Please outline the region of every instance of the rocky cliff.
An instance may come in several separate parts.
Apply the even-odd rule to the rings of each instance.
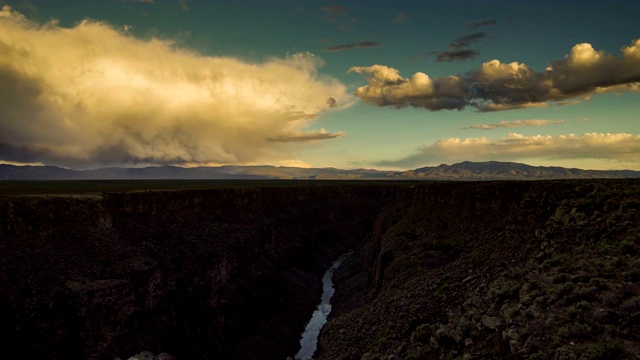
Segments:
[[[373,186],[356,187],[342,186],[295,186],[211,190],[131,192],[72,195],[6,196],[0,200],[0,333],[6,351],[14,350],[28,358],[78,359],[82,358],[111,359],[117,356],[125,358],[142,350],[168,353],[180,359],[276,359],[297,352],[299,336],[321,293],[319,278],[334,258],[347,251],[365,237],[388,195],[385,189]]]
[[[321,274],[338,255],[354,248],[354,254],[336,274],[333,311],[321,337],[319,359],[531,358],[631,358],[640,353],[640,260],[636,251],[640,241],[640,181],[629,180],[448,183],[308,183],[285,186],[264,185],[195,190],[118,191],[73,193],[73,189],[57,195],[3,195],[0,199],[0,333],[7,351],[15,350],[29,358],[125,358],[138,352],[168,353],[179,359],[282,359],[297,352],[299,335],[319,299]]]

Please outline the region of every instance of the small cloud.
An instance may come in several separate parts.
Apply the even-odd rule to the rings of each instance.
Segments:
[[[325,22],[333,22],[337,21],[339,17],[343,17],[347,16],[347,9],[345,6],[339,5],[330,5],[322,8],[323,12],[327,13],[328,15],[323,18]]]
[[[431,52],[431,54],[436,54],[436,62],[452,62],[463,61],[477,57],[480,53],[476,50],[468,49],[464,49],[472,44],[486,37],[488,33],[484,32],[477,32],[456,39],[452,42],[448,44],[452,51]]]
[[[329,97],[326,102],[327,105],[331,108],[333,108],[337,106],[337,102],[334,97]]]
[[[269,138],[270,141],[275,142],[312,142],[318,140],[323,140],[336,138],[341,137],[345,135],[345,133],[341,131],[333,133],[327,132],[323,127],[319,130],[307,131],[303,131],[295,133],[291,133]]]
[[[459,49],[461,48],[470,46],[471,44],[476,42],[486,37],[488,33],[482,32],[477,32],[472,34],[461,37],[455,40],[449,44],[449,47],[453,49]]]
[[[478,22],[473,22],[469,24],[469,27],[474,28],[478,28],[484,26],[493,26],[497,25],[497,21],[493,19],[487,19],[489,20],[485,20]]]
[[[325,51],[338,51],[354,49],[361,48],[367,48],[378,47],[379,43],[371,41],[361,41],[363,42],[359,42],[347,44],[342,44],[334,46],[324,48]]]
[[[401,12],[395,16],[395,17],[390,20],[391,23],[402,23],[406,21],[408,17]]]
[[[501,121],[500,123],[486,124],[476,125],[461,127],[461,129],[489,130],[500,128],[530,127],[533,126],[544,126],[548,125],[557,124],[567,123],[569,121],[563,120],[554,120],[532,119],[527,120],[523,120]]]
[[[323,6],[322,10],[327,13],[330,13],[338,15],[343,16],[347,15],[347,9],[345,6],[341,5],[329,5],[324,7]]]
[[[455,50],[453,51],[445,51],[437,53],[436,60],[438,62],[450,62],[463,61],[474,58],[479,55],[479,52],[474,50]]]
[[[183,11],[188,12],[190,11],[190,7],[188,5],[186,0],[179,0],[180,5]]]

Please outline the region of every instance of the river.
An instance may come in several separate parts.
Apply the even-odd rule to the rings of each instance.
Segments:
[[[327,269],[322,278],[323,290],[321,300],[307,325],[300,341],[301,348],[295,356],[295,360],[311,360],[317,348],[318,337],[322,328],[327,321],[327,318],[331,310],[331,306],[330,301],[335,291],[332,280],[334,272],[342,263],[350,253],[343,255],[332,263],[331,267]]]

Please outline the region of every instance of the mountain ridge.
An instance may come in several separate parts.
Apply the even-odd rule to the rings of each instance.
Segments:
[[[467,181],[490,180],[536,180],[569,179],[628,178],[640,178],[640,171],[630,170],[588,170],[555,166],[533,166],[521,163],[492,161],[482,162],[466,161],[450,165],[442,164],[435,166],[428,166],[402,171],[391,171],[367,169],[307,168],[264,165],[245,166],[229,165],[214,167],[200,167],[186,168],[175,166],[152,166],[141,168],[109,167],[85,170],[74,170],[48,165],[41,166],[0,164],[0,180],[154,180],[208,180],[260,179],[287,180],[400,180],[404,179],[417,180],[458,180]]]

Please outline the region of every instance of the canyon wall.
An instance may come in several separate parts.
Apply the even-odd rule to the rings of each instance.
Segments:
[[[333,260],[353,247],[366,236],[389,193],[386,189],[374,186],[292,186],[282,187],[178,191],[148,191],[75,195],[8,196],[0,199],[0,333],[6,351],[13,350],[27,358],[100,359],[126,358],[143,350],[155,353],[165,352],[182,359],[281,359],[297,351],[299,336],[320,295],[320,277]]]
[[[336,293],[331,317],[323,330],[316,359],[353,360],[497,358],[502,359],[622,359],[640,356],[640,244],[640,182],[632,180],[608,181],[495,182],[479,183],[434,183],[400,191],[396,199],[381,211],[368,242],[361,243],[352,259],[335,274]]]
[[[623,358],[639,352],[640,314],[640,263],[636,250],[640,243],[640,182],[633,180],[447,183],[335,183],[313,182],[201,190],[107,192],[49,195],[3,195],[0,199],[0,335],[10,349],[30,358],[124,358],[144,350],[169,353],[179,359],[282,359],[296,353],[299,337],[319,298],[321,274],[338,255],[354,249],[354,253],[336,273],[333,311],[320,339],[318,359],[436,359],[445,357],[538,358]]]

